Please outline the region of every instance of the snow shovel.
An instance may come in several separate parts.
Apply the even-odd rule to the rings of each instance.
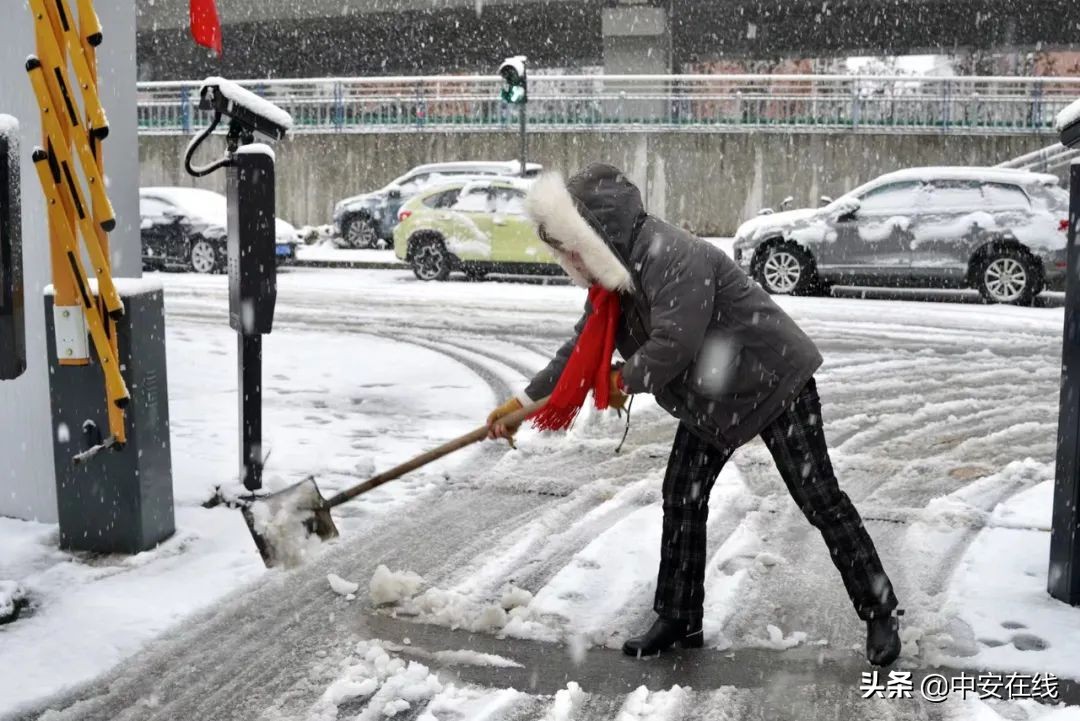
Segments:
[[[323,497],[313,476],[275,493],[253,500],[242,508],[243,516],[264,563],[269,568],[280,564],[296,565],[302,560],[304,544],[314,535],[323,541],[336,537],[339,533],[330,514],[331,509],[375,488],[486,438],[489,430],[485,425],[340,492],[328,499]],[[542,408],[548,401],[546,397],[505,416],[502,422],[511,425],[520,424],[529,416]]]

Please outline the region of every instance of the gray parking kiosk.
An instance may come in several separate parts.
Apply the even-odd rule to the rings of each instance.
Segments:
[[[0,114],[0,380],[9,380],[19,377],[26,369],[25,322],[23,283],[21,225],[21,202],[17,130],[17,121],[10,116]]]
[[[230,316],[230,325],[238,334],[238,362],[240,437],[240,474],[244,487],[252,493],[261,489],[264,458],[262,443],[262,335],[271,333],[276,300],[276,246],[275,155],[267,145],[255,142],[255,133],[272,140],[282,139],[293,122],[288,113],[237,85],[222,78],[207,78],[200,91],[200,109],[215,112],[211,124],[190,143],[185,158],[185,168],[193,177],[202,177],[221,168],[226,168],[228,213],[227,234]],[[217,126],[225,114],[230,118],[226,156],[205,166],[194,166],[192,162],[195,151]]]

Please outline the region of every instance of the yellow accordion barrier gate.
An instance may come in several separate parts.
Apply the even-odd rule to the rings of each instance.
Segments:
[[[45,147],[34,148],[33,160],[47,201],[53,284],[55,289],[54,315],[57,329],[57,363],[62,366],[87,365],[92,360],[85,340],[88,332],[103,373],[110,434],[102,447],[121,447],[126,441],[125,412],[130,396],[120,369],[115,322],[124,315],[124,308],[111,274],[108,234],[117,223],[107,194],[103,168],[102,142],[109,135],[108,121],[98,94],[96,48],[102,41],[102,30],[91,0],[78,0],[78,28],[68,0],[28,0],[34,18],[37,54],[27,59],[26,68],[40,108]],[[81,257],[80,236],[96,280],[96,294]],[[76,87],[82,102],[82,115],[75,99]],[[74,71],[76,84],[71,83],[69,65]]]

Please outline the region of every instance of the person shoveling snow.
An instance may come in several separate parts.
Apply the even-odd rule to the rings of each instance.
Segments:
[[[632,394],[652,393],[661,407],[680,420],[662,490],[664,509],[660,568],[653,607],[659,617],[646,633],[625,642],[627,655],[654,655],[673,646],[701,648],[709,493],[724,464],[737,448],[759,434],[770,451],[793,499],[822,535],[859,617],[867,623],[867,659],[878,666],[892,663],[900,653],[897,600],[872,541],[848,496],[838,488],[824,436],[820,402],[813,375],[823,360],[811,339],[724,252],[645,212],[639,190],[616,167],[595,163],[565,182],[559,174],[547,173],[535,182],[527,197],[528,214],[564,269],[576,283],[589,289],[585,310],[573,336],[525,389],[525,398],[512,398],[493,411],[487,419],[490,437],[513,439],[523,403],[551,395],[545,407],[531,416],[536,427],[547,430],[568,428],[591,390],[597,407],[622,409]],[[626,364],[610,364],[616,348]]]

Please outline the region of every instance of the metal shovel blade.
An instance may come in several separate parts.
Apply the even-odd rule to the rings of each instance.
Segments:
[[[242,508],[243,517],[266,567],[271,568],[279,565],[296,566],[303,562],[305,554],[305,543],[314,535],[324,542],[339,535],[327,504],[312,476],[301,482],[265,497],[254,499]]]

